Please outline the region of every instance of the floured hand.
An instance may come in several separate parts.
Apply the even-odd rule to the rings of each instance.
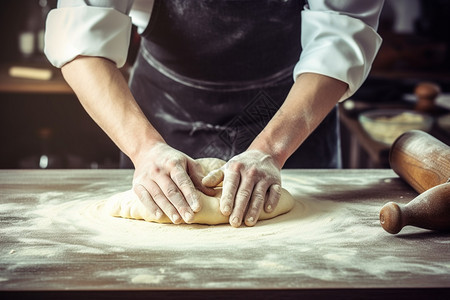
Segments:
[[[281,178],[280,171],[276,166],[273,160],[269,155],[257,150],[249,150],[234,157],[219,169],[214,170],[207,175],[202,181],[205,186],[213,186],[223,180],[223,192],[220,201],[220,210],[224,216],[229,216],[229,221],[232,226],[239,227],[245,217],[244,221],[247,226],[251,226],[255,225],[259,218],[262,211],[269,213],[275,209],[279,201],[281,194]]]
[[[142,220],[161,223],[173,223],[173,221],[164,214],[160,217],[156,218],[154,213],[142,202],[132,190],[117,194],[107,201],[106,209],[107,213],[113,216]],[[215,188],[216,196],[209,196],[198,190],[200,204],[202,208],[199,212],[195,213],[193,218],[190,223],[208,224],[211,225],[229,223],[229,217],[222,214],[220,210],[220,201],[222,193],[222,189],[220,186]],[[278,205],[270,213],[263,210],[259,216],[259,219],[269,219],[288,212],[293,208],[295,201],[287,190],[281,189],[281,197]],[[212,171],[219,169],[226,163],[220,159],[210,158],[196,160],[202,170],[202,174],[207,174]]]
[[[171,221],[176,224],[183,221],[189,223],[193,221],[194,213],[200,211],[201,207],[200,197],[197,190],[198,189],[207,194],[211,195],[215,194],[214,190],[206,188],[202,185],[201,180],[203,176],[203,171],[200,165],[195,161],[183,153],[176,150],[164,143],[159,143],[154,146],[143,155],[139,159],[135,164],[136,169],[133,180],[133,190],[152,219],[158,220],[164,216],[168,216]]]

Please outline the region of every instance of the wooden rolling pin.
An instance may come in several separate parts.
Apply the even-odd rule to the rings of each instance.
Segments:
[[[393,144],[390,150],[389,159],[390,165],[393,170],[419,193],[421,193],[437,185],[447,182],[450,178],[450,147],[432,136],[422,131],[416,130],[412,130],[401,135]]]
[[[405,205],[399,204],[392,202],[387,203],[380,211],[380,222],[383,228],[388,232],[394,234],[400,232],[403,227],[409,225],[432,230],[450,230],[450,183],[445,183],[434,187],[421,194]]]
[[[422,131],[413,130],[405,133],[398,138],[392,145],[389,158],[392,169],[418,192],[421,194],[407,204],[403,205],[392,202],[385,205],[380,212],[380,221],[383,228],[390,233],[395,234],[399,232],[404,226],[409,225],[435,230],[450,230],[450,147],[446,145],[430,135]]]

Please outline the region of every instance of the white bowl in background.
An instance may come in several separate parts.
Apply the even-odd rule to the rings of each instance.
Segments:
[[[402,133],[411,130],[416,130],[429,131],[433,124],[433,119],[431,116],[411,110],[393,109],[377,109],[364,112],[359,115],[359,122],[372,139],[390,146]]]

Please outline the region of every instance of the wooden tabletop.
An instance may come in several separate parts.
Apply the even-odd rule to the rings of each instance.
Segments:
[[[398,235],[389,235],[379,226],[378,212],[387,201],[406,203],[418,195],[389,169],[377,170],[282,170],[283,186],[296,198],[296,205],[292,211],[273,220],[261,221],[254,227],[232,228],[228,225],[213,226],[199,225],[166,225],[109,217],[99,209],[107,197],[130,187],[132,172],[128,170],[6,170],[0,171],[0,291],[3,296],[55,299],[68,298],[119,296],[141,298],[152,296],[168,298],[186,297],[245,298],[256,296],[263,298],[299,297],[355,299],[373,297],[404,299],[448,296],[450,285],[450,235],[406,226]]]

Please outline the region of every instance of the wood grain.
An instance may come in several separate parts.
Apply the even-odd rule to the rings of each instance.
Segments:
[[[432,136],[422,131],[416,130],[412,130],[401,135],[394,143],[391,148],[389,159],[392,169],[418,192],[421,193],[433,187],[446,182],[450,180],[450,147]]]
[[[315,299],[337,297],[352,299],[373,295],[401,299],[427,294],[440,296],[447,295],[450,287],[450,251],[449,234],[407,227],[398,236],[391,236],[382,229],[378,220],[379,209],[389,201],[407,203],[418,194],[390,170],[283,170],[283,184],[298,201],[305,199],[316,208],[305,220],[298,220],[301,226],[278,232],[283,238],[278,237],[270,229],[273,224],[261,223],[259,229],[268,228],[265,234],[239,246],[239,233],[247,228],[233,229],[233,243],[214,245],[206,241],[186,251],[181,247],[152,246],[148,248],[128,247],[118,240],[109,244],[103,243],[101,236],[80,224],[64,222],[57,218],[42,218],[38,210],[49,205],[64,207],[72,201],[83,201],[109,195],[129,188],[133,172],[122,170],[50,170],[46,171],[0,171],[0,291],[8,297],[21,296],[27,297],[72,298],[89,295],[137,297],[183,295],[201,298],[227,296],[241,298],[252,296],[269,298],[309,296]],[[335,224],[331,230],[326,227],[316,235],[308,231],[315,229],[309,224],[321,224],[328,222]],[[215,230],[214,227],[196,227],[191,230],[200,241],[204,233]],[[155,275],[145,281],[134,280],[138,274]],[[339,210],[342,214],[332,214],[327,208]],[[45,229],[37,230],[28,224],[38,225]],[[297,224],[287,216],[283,221]]]

